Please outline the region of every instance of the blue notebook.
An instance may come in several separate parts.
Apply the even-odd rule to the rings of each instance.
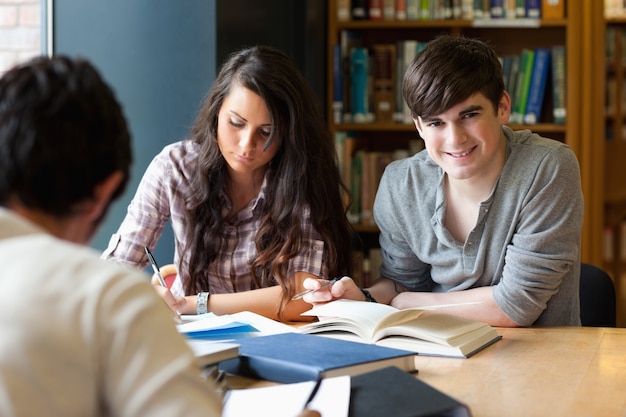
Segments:
[[[345,375],[352,376],[391,366],[410,372],[416,371],[415,362],[416,353],[373,345],[336,339],[323,336],[294,333],[283,333],[238,340],[240,356],[220,363],[220,369],[233,374],[283,383],[294,383],[326,377]]]

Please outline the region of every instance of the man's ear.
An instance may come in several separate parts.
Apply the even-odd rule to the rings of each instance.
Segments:
[[[421,126],[421,124],[419,120],[419,118],[413,118],[413,121],[416,128],[420,136],[423,137]]]
[[[117,189],[123,178],[123,173],[120,171],[115,171],[99,184],[95,188],[93,197],[84,207],[84,214],[92,220],[96,220],[100,218],[107,207],[113,194]]]
[[[509,94],[505,90],[498,104],[497,114],[500,119],[501,124],[506,124],[509,122],[509,118],[511,113],[511,99]]]

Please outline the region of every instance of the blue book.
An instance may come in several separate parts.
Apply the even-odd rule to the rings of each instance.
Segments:
[[[531,79],[526,110],[524,117],[524,123],[529,124],[536,124],[540,119],[543,103],[550,63],[550,51],[545,48],[539,48],[535,50],[535,57]]]
[[[526,17],[528,18],[532,18],[537,19],[541,18],[541,6],[542,0],[526,0]]]
[[[375,417],[382,416],[405,417],[433,417],[437,416],[460,417],[470,417],[471,413],[468,406],[422,381],[414,376],[393,367],[389,367],[359,375],[351,378],[351,389],[349,413],[349,417]]]
[[[333,49],[333,120],[335,124],[339,124],[342,122],[342,118],[344,106],[343,97],[344,92],[343,81],[344,74],[343,65],[342,48],[340,44],[336,44]]]
[[[350,77],[351,81],[351,98],[352,118],[354,123],[363,123],[367,121],[368,105],[368,64],[369,56],[367,48],[361,47],[357,47],[352,50],[351,57],[351,73]]]
[[[228,373],[283,383],[292,383],[343,375],[353,376],[395,365],[404,371],[415,372],[415,352],[389,348],[368,344],[348,341],[322,336],[297,333],[293,332],[249,338],[238,341],[240,354],[238,358],[225,361],[220,364],[220,369]]]

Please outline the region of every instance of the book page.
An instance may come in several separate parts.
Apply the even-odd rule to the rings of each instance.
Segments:
[[[382,319],[390,314],[399,311],[393,307],[383,304],[349,300],[336,300],[329,303],[316,306],[312,309],[301,314],[304,316],[318,316],[320,321],[317,323],[308,324],[300,328],[304,332],[310,332],[314,329],[342,330],[354,333],[370,341],[378,324]]]
[[[230,390],[226,397],[222,417],[256,416],[291,417],[297,416],[302,411],[306,401],[314,386],[316,381],[309,381],[300,383],[285,384],[266,387]],[[324,417],[348,417],[350,394],[350,376],[344,376],[338,377],[328,378],[323,380],[318,391],[308,407],[309,409],[316,410]]]
[[[443,314],[433,314],[425,315],[416,319],[411,319],[410,310],[402,310],[408,314],[400,315],[397,322],[388,321],[385,327],[381,327],[375,335],[375,339],[378,340],[388,336],[400,335],[405,336],[409,336],[426,340],[441,344],[452,345],[456,345],[455,340],[471,332],[484,327],[488,327],[485,323],[469,320],[455,316]]]

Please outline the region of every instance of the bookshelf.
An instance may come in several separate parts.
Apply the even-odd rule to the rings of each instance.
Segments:
[[[608,0],[605,2],[606,76],[605,161],[604,171],[605,187],[605,223],[610,235],[611,244],[608,249],[612,255],[606,264],[606,269],[610,271],[613,277],[618,298],[621,296],[621,279],[625,271],[622,255],[623,250],[622,244],[624,225],[626,221],[626,183],[624,179],[624,163],[626,159],[626,9],[622,3],[616,4]],[[626,319],[622,303],[618,303],[618,324]]]
[[[603,7],[602,3],[583,0],[564,0],[564,17],[545,19],[492,19],[478,20],[461,18],[432,20],[353,20],[339,20],[338,7],[351,3],[344,0],[328,0],[327,70],[327,117],[332,135],[346,132],[356,137],[360,148],[391,151],[398,148],[406,148],[419,138],[412,123],[370,120],[364,123],[345,122],[333,105],[335,100],[334,59],[335,47],[348,37],[344,35],[349,32],[358,38],[360,46],[370,48],[375,44],[392,44],[409,39],[426,42],[442,33],[459,34],[489,41],[500,55],[520,54],[523,48],[550,48],[556,45],[564,45],[566,53],[566,102],[567,116],[564,124],[554,124],[551,80],[548,81],[542,114],[538,123],[532,125],[516,124],[509,126],[515,130],[528,128],[544,136],[566,143],[573,148],[580,162],[583,191],[585,198],[585,218],[582,241],[582,261],[602,266],[603,256],[602,244],[604,224],[604,144],[597,140],[604,127],[604,60]],[[356,222],[355,230],[368,234],[375,233],[375,226]],[[345,167],[352,165],[344,156],[342,163]]]

